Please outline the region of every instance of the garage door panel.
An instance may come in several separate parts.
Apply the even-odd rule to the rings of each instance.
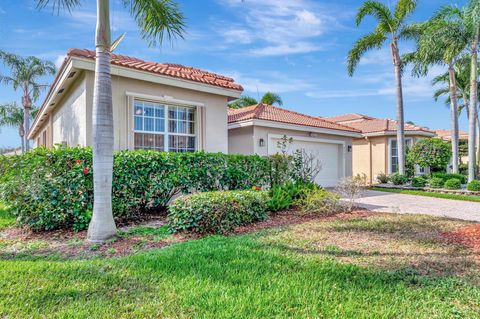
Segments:
[[[297,150],[305,150],[307,153],[312,154],[321,162],[322,168],[315,180],[315,182],[324,187],[332,187],[336,185],[341,175],[341,156],[339,144],[322,142],[306,141],[293,139],[292,143],[288,143],[286,151],[288,154],[292,154]],[[279,138],[271,138],[269,145],[269,154],[274,154],[281,151],[279,144],[283,140]]]

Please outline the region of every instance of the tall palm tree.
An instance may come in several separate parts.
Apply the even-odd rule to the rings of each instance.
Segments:
[[[24,114],[24,140],[25,150],[29,151],[30,145],[27,137],[30,126],[30,116],[32,105],[39,97],[42,90],[49,86],[46,84],[42,84],[38,82],[40,78],[55,74],[55,65],[49,61],[45,61],[33,56],[25,57],[2,51],[0,51],[0,60],[10,69],[11,73],[10,75],[0,75],[0,81],[7,85],[11,85],[15,91],[19,89],[22,91],[22,103]]]
[[[24,110],[14,102],[0,105],[0,127],[6,126],[11,127],[18,129],[18,133],[20,137],[21,141],[21,149],[23,153],[25,150],[25,143],[24,137],[26,133],[24,127]],[[32,107],[30,111],[30,115],[34,118],[39,109]]]
[[[233,101],[229,104],[230,109],[231,108],[235,108],[236,109],[258,104],[259,102],[254,98],[246,95],[245,95]],[[272,105],[276,104],[276,105],[280,106],[284,105],[282,99],[279,94],[272,92],[267,91],[262,97],[260,101],[260,103],[264,104]]]
[[[95,41],[96,49],[96,58],[92,115],[93,131],[93,163],[94,185],[94,205],[92,219],[88,228],[87,239],[93,242],[104,242],[116,235],[116,227],[112,212],[112,204],[113,144],[114,139],[112,101],[112,86],[110,69],[111,57],[111,44],[110,13],[109,0],[97,0],[97,15]],[[130,12],[140,29],[142,37],[148,41],[150,45],[162,44],[164,38],[171,40],[177,37],[183,38],[185,24],[183,15],[177,4],[170,0],[122,0],[123,4]],[[38,7],[42,8],[52,2],[54,9],[62,7],[69,11],[80,5],[81,0],[36,0]]]
[[[439,16],[435,15],[433,18],[426,22],[412,27],[417,29],[418,33],[416,40],[417,47],[415,52],[405,55],[403,59],[405,63],[413,63],[412,75],[417,76],[425,76],[429,73],[429,68],[434,65],[442,65],[447,67],[448,79],[448,88],[451,116],[452,171],[455,173],[459,173],[459,140],[457,90],[455,66],[468,44],[468,37],[461,16],[463,15],[462,11],[455,6],[442,8]],[[453,20],[445,18],[442,13],[445,9],[456,13],[459,18]]]
[[[470,182],[475,179],[475,145],[476,123],[478,99],[478,49],[480,37],[480,0],[470,0],[465,11],[464,18],[470,37],[470,53],[471,57],[470,80],[470,102],[469,111],[470,115],[469,122],[468,160],[468,181]]]
[[[393,63],[396,82],[397,108],[397,123],[398,121],[397,134],[398,170],[399,174],[405,174],[405,147],[404,124],[404,114],[402,84],[402,61],[398,44],[400,40],[410,39],[412,37],[411,28],[408,27],[406,20],[411,13],[415,10],[417,4],[417,0],[398,0],[393,12],[384,4],[378,1],[365,1],[358,11],[356,17],[356,24],[358,27],[366,16],[372,16],[377,20],[377,24],[373,32],[364,36],[358,40],[348,54],[347,67],[349,75],[352,76],[362,56],[368,51],[381,48],[385,42],[389,41],[391,57]]]

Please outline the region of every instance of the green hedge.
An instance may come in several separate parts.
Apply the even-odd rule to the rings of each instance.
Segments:
[[[258,156],[229,155],[218,153],[169,153],[150,151],[121,151],[114,154],[113,199],[113,207],[114,215],[117,220],[135,218],[152,210],[163,209],[174,195],[191,191],[201,191],[250,189],[252,186],[269,184],[272,179],[270,159]],[[9,157],[0,157],[0,196],[11,208],[20,224],[28,225],[35,230],[48,230],[62,228],[85,229],[91,217],[93,197],[92,153],[90,148],[62,148],[53,149],[37,148],[22,155]],[[281,174],[290,174],[286,171]]]
[[[215,192],[206,192],[187,195],[178,198],[169,206],[168,210],[169,226],[172,231],[190,231],[200,233],[211,233],[224,234],[230,232],[236,227],[248,224],[268,218],[267,202],[269,198],[267,191],[217,191]]]
[[[456,190],[461,189],[461,180],[456,178],[450,178],[452,179],[448,179],[444,184],[444,188],[447,189],[452,190]]]
[[[467,176],[462,174],[449,173],[435,172],[433,174],[432,172],[432,177],[442,178],[444,182],[445,182],[450,179],[454,178],[459,179],[462,184],[465,184],[467,181]]]

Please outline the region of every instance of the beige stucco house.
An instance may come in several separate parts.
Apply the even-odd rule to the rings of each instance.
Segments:
[[[378,175],[382,173],[389,174],[397,172],[397,167],[398,163],[396,138],[397,124],[396,120],[375,118],[360,114],[346,114],[337,116],[323,118],[333,123],[345,125],[357,129],[362,133],[361,137],[358,137],[353,140],[353,174],[366,174],[368,183],[375,183]],[[405,124],[405,134],[407,147],[411,146],[419,139],[429,137],[434,137],[435,133],[425,128],[409,124]],[[418,174],[422,174],[424,169],[417,167],[416,169]]]
[[[187,151],[204,150],[210,152],[228,152],[227,115],[227,102],[238,97],[244,89],[231,78],[193,68],[175,64],[164,64],[146,61],[136,58],[113,54],[111,67],[114,126],[114,150],[131,149],[152,149],[170,151]],[[34,141],[34,145],[51,147],[56,144],[65,144],[71,146],[90,146],[92,142],[92,111],[95,58],[95,52],[89,50],[71,49],[62,65],[40,110],[32,125],[28,137]]]
[[[228,110],[228,149],[229,153],[246,154],[271,155],[283,151],[291,153],[299,149],[303,149],[312,154],[320,161],[322,168],[316,179],[317,183],[323,186],[330,187],[335,186],[341,177],[352,176],[352,139],[362,137],[359,130],[345,125],[333,123],[322,119],[266,104],[258,104],[245,108]],[[287,137],[286,149],[281,146],[284,137]]]

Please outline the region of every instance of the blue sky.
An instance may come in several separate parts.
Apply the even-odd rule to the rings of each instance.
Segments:
[[[325,116],[354,112],[380,117],[395,118],[395,99],[393,69],[387,48],[367,54],[360,64],[353,78],[347,76],[345,61],[347,52],[357,38],[373,29],[373,19],[366,19],[359,29],[354,24],[355,13],[362,1],[346,0],[327,1],[311,0],[178,0],[186,17],[187,33],[184,40],[177,40],[172,45],[165,43],[162,47],[150,48],[140,37],[134,22],[118,0],[111,0],[111,12],[113,39],[126,31],[126,36],[117,49],[117,53],[135,56],[147,60],[178,63],[196,67],[231,76],[245,88],[245,93],[255,97],[268,90],[279,93],[282,97],[286,108],[309,114]],[[69,48],[94,48],[95,8],[93,0],[85,0],[83,6],[70,13],[53,14],[51,8],[37,11],[34,0],[1,0],[0,5],[0,49],[22,55],[34,55],[60,64]],[[430,128],[449,128],[449,112],[443,101],[435,102],[432,97],[431,77],[444,71],[441,67],[434,67],[428,77],[417,79],[406,73],[404,79],[405,119]],[[421,0],[411,21],[423,21],[442,5],[448,3],[463,5],[465,1]],[[16,129],[2,128],[0,134],[0,147],[15,146],[20,144]],[[0,89],[0,102],[20,101],[20,93],[3,86]],[[406,52],[412,49],[412,43],[402,43],[401,49]],[[465,115],[462,115],[460,128],[466,131],[467,125]],[[383,0],[388,5],[396,4],[394,0]],[[52,78],[45,78],[44,83],[51,83]],[[43,100],[43,95],[35,104],[40,105]],[[1,73],[8,72],[0,66]]]

